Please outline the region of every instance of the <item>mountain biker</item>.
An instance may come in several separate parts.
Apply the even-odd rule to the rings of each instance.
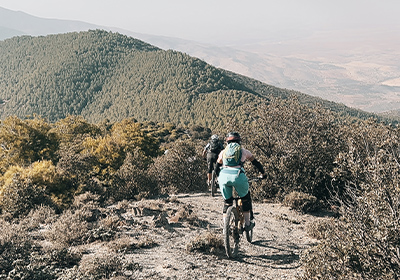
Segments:
[[[224,150],[220,152],[215,169],[218,179],[221,193],[225,201],[224,202],[223,214],[225,215],[227,210],[233,203],[233,198],[232,193],[234,187],[242,201],[243,212],[245,220],[245,230],[249,231],[254,228],[255,224],[253,214],[252,203],[249,188],[249,183],[243,167],[245,161],[249,160],[258,170],[262,174],[260,178],[265,177],[265,172],[261,163],[257,161],[251,152],[241,147],[241,138],[239,133],[235,132],[229,132],[226,137],[227,146]],[[235,154],[232,153],[233,150]]]
[[[214,134],[215,135],[212,135],[210,140],[203,150],[203,158],[207,158],[207,185],[210,185],[212,178],[212,172],[214,168],[214,165],[217,160],[219,154],[224,148],[224,147],[220,140],[218,135]]]

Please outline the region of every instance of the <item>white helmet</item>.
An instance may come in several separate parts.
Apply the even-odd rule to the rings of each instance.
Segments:
[[[218,140],[219,138],[219,136],[215,134],[211,136],[211,140]]]

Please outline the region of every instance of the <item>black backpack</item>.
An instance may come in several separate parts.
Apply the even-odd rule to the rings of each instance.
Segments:
[[[218,139],[214,139],[210,141],[210,151],[214,153],[218,153],[222,150],[221,145]]]

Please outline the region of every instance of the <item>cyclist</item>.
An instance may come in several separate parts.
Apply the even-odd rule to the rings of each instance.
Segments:
[[[252,203],[249,188],[249,183],[243,167],[245,161],[250,161],[258,170],[262,174],[260,178],[265,177],[265,172],[261,163],[257,161],[251,152],[246,149],[241,147],[241,138],[239,133],[235,132],[229,132],[226,137],[227,146],[224,150],[220,152],[215,169],[218,179],[220,190],[224,200],[223,214],[225,215],[227,210],[233,203],[233,198],[232,193],[234,187],[242,201],[243,212],[245,220],[245,230],[249,231],[254,228],[255,224],[253,214]]]
[[[211,183],[212,177],[212,173],[214,166],[214,165],[217,160],[219,154],[224,148],[224,147],[220,140],[218,135],[214,134],[215,135],[212,135],[210,140],[208,144],[205,147],[203,151],[203,158],[207,158],[207,185],[209,186]]]

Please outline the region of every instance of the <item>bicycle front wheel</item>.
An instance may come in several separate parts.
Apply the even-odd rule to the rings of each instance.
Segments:
[[[223,234],[224,236],[224,243],[226,254],[229,258],[234,258],[237,256],[239,248],[239,243],[240,235],[238,227],[239,218],[238,213],[236,207],[232,206],[227,209],[226,216],[224,222]]]

